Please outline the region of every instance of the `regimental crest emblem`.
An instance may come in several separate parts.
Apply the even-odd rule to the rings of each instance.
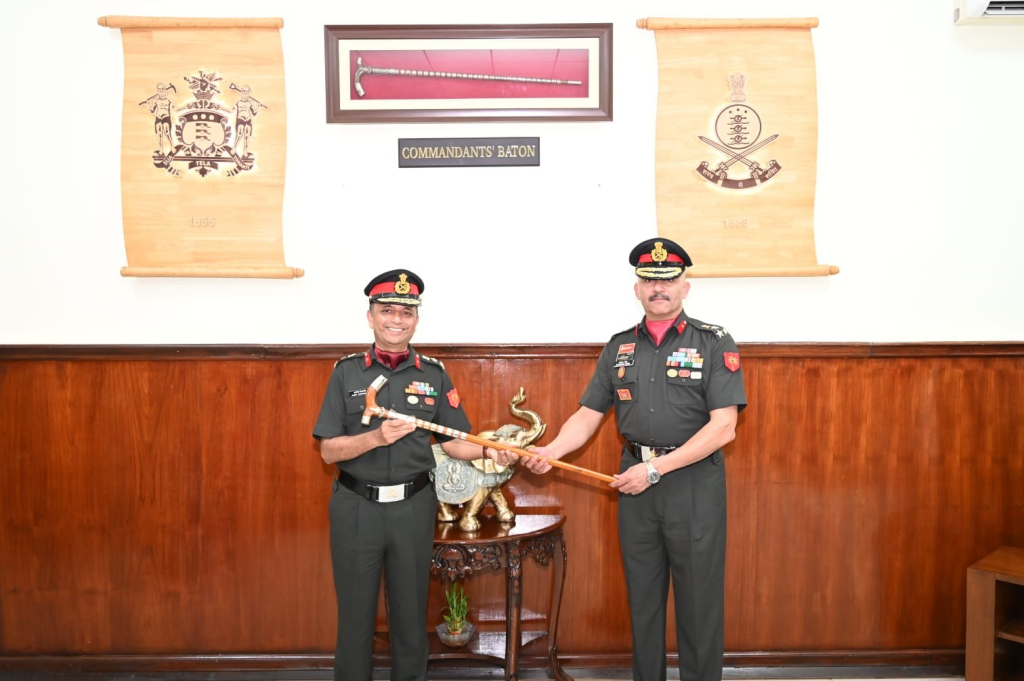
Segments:
[[[704,136],[697,136],[700,141],[727,156],[725,160],[718,162],[713,171],[710,165],[714,162],[702,161],[696,169],[697,173],[710,182],[729,189],[744,189],[758,186],[768,181],[783,169],[773,158],[766,168],[753,158],[753,153],[775,141],[780,135],[774,134],[758,142],[762,133],[762,121],[755,109],[746,103],[747,97],[745,90],[747,83],[747,75],[742,73],[734,73],[727,76],[731,91],[729,97],[730,105],[721,110],[715,121],[715,133],[718,143]],[[749,173],[729,171],[735,163],[741,163]]]
[[[177,109],[168,92],[173,91],[176,99],[179,93],[173,84],[156,83],[156,93],[139,103],[154,115],[154,132],[158,139],[158,148],[152,153],[154,166],[178,177],[184,172],[194,172],[203,177],[219,172],[224,165],[226,177],[231,177],[254,168],[256,158],[250,147],[253,134],[253,120],[260,112],[270,108],[252,97],[250,86],[231,83],[228,88],[239,96],[231,108],[225,107],[218,99],[222,92],[218,84],[223,80],[214,72],[207,73],[201,70],[195,75],[182,76],[192,93],[194,100]]]
[[[395,292],[398,294],[407,294],[410,292],[411,286],[407,280],[407,274],[403,273],[399,275],[399,281],[395,285]]]

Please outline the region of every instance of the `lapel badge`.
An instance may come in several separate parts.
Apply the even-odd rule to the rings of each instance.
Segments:
[[[628,401],[632,400],[630,391],[627,389],[618,389],[617,392],[619,399],[623,401]]]

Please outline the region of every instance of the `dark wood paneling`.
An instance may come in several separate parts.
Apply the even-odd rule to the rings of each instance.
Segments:
[[[0,345],[0,362],[19,360],[112,360],[135,359],[154,360],[209,359],[333,359],[366,349],[364,345],[286,345],[264,346],[238,345],[202,345],[160,346],[134,345]],[[1019,357],[1024,355],[1024,343],[1008,342],[977,342],[966,343],[741,343],[739,347],[744,358],[788,358],[949,357],[974,356]],[[523,344],[498,346],[477,344],[473,345],[417,345],[426,355],[453,359],[559,359],[572,358],[595,359],[603,346],[599,344]]]
[[[201,668],[204,655],[231,654],[277,666],[323,659],[333,647],[335,611],[327,536],[327,503],[332,469],[322,464],[310,433],[334,358],[363,346],[112,347],[7,346],[0,352],[0,661],[53,659],[42,656],[86,655],[95,659],[192,660]],[[726,648],[736,663],[765,664],[765,660],[947,660],[963,655],[966,567],[1002,544],[1024,546],[1024,344],[757,344],[741,346],[750,407],[741,414],[737,440],[727,449],[730,526],[728,550]],[[558,648],[578,664],[627,659],[631,642],[615,520],[616,498],[599,483],[562,470],[538,477],[523,469],[505,488],[519,512],[565,512],[569,565]],[[528,391],[527,405],[551,423],[546,442],[575,408],[600,349],[596,344],[556,346],[423,346],[424,353],[442,357],[456,381],[477,431],[512,421],[506,405],[521,384]],[[478,574],[468,586],[484,628],[500,626],[504,589],[502,574]],[[608,417],[596,437],[570,460],[604,472],[616,471],[620,441]],[[524,623],[543,615],[549,571],[528,562],[524,567]],[[440,590],[434,590],[430,617],[438,617]]]

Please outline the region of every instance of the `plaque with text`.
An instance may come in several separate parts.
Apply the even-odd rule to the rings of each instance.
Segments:
[[[398,139],[399,167],[455,167],[478,166],[540,166],[539,137],[534,137],[512,138],[432,138]]]

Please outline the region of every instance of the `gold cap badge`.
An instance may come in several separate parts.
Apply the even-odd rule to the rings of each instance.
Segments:
[[[655,242],[654,248],[651,252],[652,259],[656,262],[662,262],[666,260],[668,256],[668,251],[663,248],[663,242]]]
[[[403,273],[399,275],[399,281],[395,285],[395,292],[399,294],[405,294],[409,293],[410,289],[410,285],[407,281],[407,274]]]

